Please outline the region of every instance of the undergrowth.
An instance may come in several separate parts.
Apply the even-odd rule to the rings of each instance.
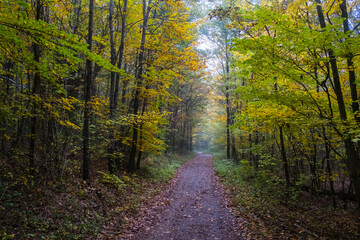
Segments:
[[[142,202],[151,198],[163,190],[163,186],[173,177],[178,167],[195,154],[181,156],[174,154],[148,157],[143,163],[144,167],[132,174],[122,171],[116,175],[108,174],[106,169],[93,169],[90,185],[81,180],[79,172],[79,162],[75,161],[69,167],[65,177],[60,181],[41,183],[37,182],[29,176],[23,175],[24,179],[14,179],[9,172],[5,173],[0,169],[0,239],[77,239],[116,238],[136,214]]]
[[[231,191],[233,195],[233,204],[238,210],[240,215],[246,219],[246,227],[251,230],[249,238],[262,239],[359,239],[359,229],[360,225],[358,221],[359,214],[355,209],[355,204],[351,204],[347,210],[331,208],[331,198],[324,196],[313,196],[309,193],[296,189],[286,192],[284,188],[284,182],[276,175],[268,171],[260,169],[255,170],[248,162],[244,160],[236,163],[232,160],[227,160],[220,154],[214,154],[214,165],[216,172]]]
[[[190,153],[184,156],[176,154],[171,154],[158,156],[154,156],[147,158],[144,165],[138,172],[140,176],[150,179],[156,183],[159,182],[168,182],[174,175],[177,169],[186,161],[196,155],[195,153]]]

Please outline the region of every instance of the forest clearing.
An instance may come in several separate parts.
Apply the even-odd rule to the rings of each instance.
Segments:
[[[360,49],[360,2],[355,0],[33,0],[0,0],[0,239],[360,239],[360,107],[359,103]]]

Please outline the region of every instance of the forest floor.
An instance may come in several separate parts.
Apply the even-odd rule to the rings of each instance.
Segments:
[[[277,184],[269,185],[267,177],[261,184],[258,178],[253,177],[247,180],[239,166],[216,155],[213,160],[212,154],[192,154],[182,156],[176,155],[158,156],[147,159],[142,169],[132,174],[120,172],[118,176],[107,174],[104,167],[94,166],[92,174],[93,178],[90,184],[84,183],[78,175],[80,168],[73,160],[66,177],[60,182],[43,182],[19,173],[2,168],[0,163],[0,239],[140,239],[198,239],[355,239],[360,239],[360,213],[356,210],[356,205],[352,202],[346,203],[346,210],[343,202],[338,199],[338,209],[331,208],[331,198],[324,196],[314,196],[304,192],[299,192],[298,196],[289,196],[281,195],[281,190]]]
[[[148,156],[144,161],[141,169],[131,174],[121,170],[117,175],[108,174],[105,159],[93,159],[91,173],[91,182],[82,181],[80,173],[81,161],[69,158],[63,177],[53,173],[54,178],[44,175],[38,174],[34,178],[25,170],[18,168],[19,164],[8,165],[8,161],[0,158],[0,239],[4,240],[11,239],[122,239],[122,235],[135,220],[142,205],[160,195],[174,176],[177,169],[183,165],[188,159],[192,159],[196,154],[192,153],[181,155],[168,153],[160,156]]]
[[[247,231],[245,239],[307,239],[305,240],[314,239],[322,240],[329,239],[346,240],[360,239],[360,213],[357,209],[356,203],[352,201],[344,201],[336,197],[337,207],[333,208],[333,201],[332,197],[318,192],[311,193],[300,189],[295,189],[286,193],[284,185],[271,181],[273,175],[266,175],[263,171],[255,175],[248,169],[248,165],[235,164],[233,160],[226,160],[222,154],[214,154],[214,159],[213,163],[217,174],[228,191],[230,191],[233,204],[236,208],[237,214],[242,216]]]
[[[121,237],[121,239],[227,239],[242,239],[242,235],[247,231],[243,227],[243,220],[240,216],[235,216],[235,210],[230,207],[231,202],[223,187],[219,183],[219,179],[215,174],[212,162],[212,155],[208,154],[200,154],[186,163],[178,170],[176,175],[168,185],[165,191],[141,207],[138,217],[133,223],[128,232]]]

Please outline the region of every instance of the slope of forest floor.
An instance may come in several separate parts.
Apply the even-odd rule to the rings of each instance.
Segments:
[[[344,203],[338,199],[338,208],[333,210],[332,203],[332,198],[319,194],[315,196],[309,193],[298,190],[286,195],[283,186],[274,183],[268,179],[265,173],[249,177],[246,172],[247,170],[236,164],[231,160],[226,160],[219,155],[215,154],[214,163],[216,172],[233,196],[233,205],[237,208],[238,212],[245,220],[245,225],[248,230],[247,239],[360,239],[360,215],[356,208],[355,203],[347,203],[346,209],[344,209]]]
[[[194,154],[192,153],[182,156],[175,155],[161,156],[155,156],[146,160],[142,169],[133,174],[129,174],[124,171],[119,173],[118,176],[107,174],[104,166],[93,167],[91,184],[84,183],[80,176],[80,165],[78,161],[71,161],[74,166],[69,166],[68,171],[60,181],[41,181],[42,178],[32,178],[24,172],[21,178],[12,177],[20,175],[12,172],[8,166],[0,166],[0,239],[82,239],[86,238],[97,239],[115,238],[120,235],[137,213],[140,205],[162,192],[166,183],[172,178],[179,167]],[[0,160],[1,165],[5,163]]]

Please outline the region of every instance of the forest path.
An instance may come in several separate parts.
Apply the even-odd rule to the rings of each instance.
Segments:
[[[198,154],[197,156],[186,163],[179,169],[176,176],[169,184],[167,189],[158,199],[154,200],[152,206],[146,206],[142,207],[137,225],[133,232],[129,237],[131,239],[160,239],[173,240],[228,239],[241,239],[240,232],[237,228],[236,217],[231,213],[231,209],[227,207],[226,195],[215,174],[212,163],[212,155],[208,154]]]

